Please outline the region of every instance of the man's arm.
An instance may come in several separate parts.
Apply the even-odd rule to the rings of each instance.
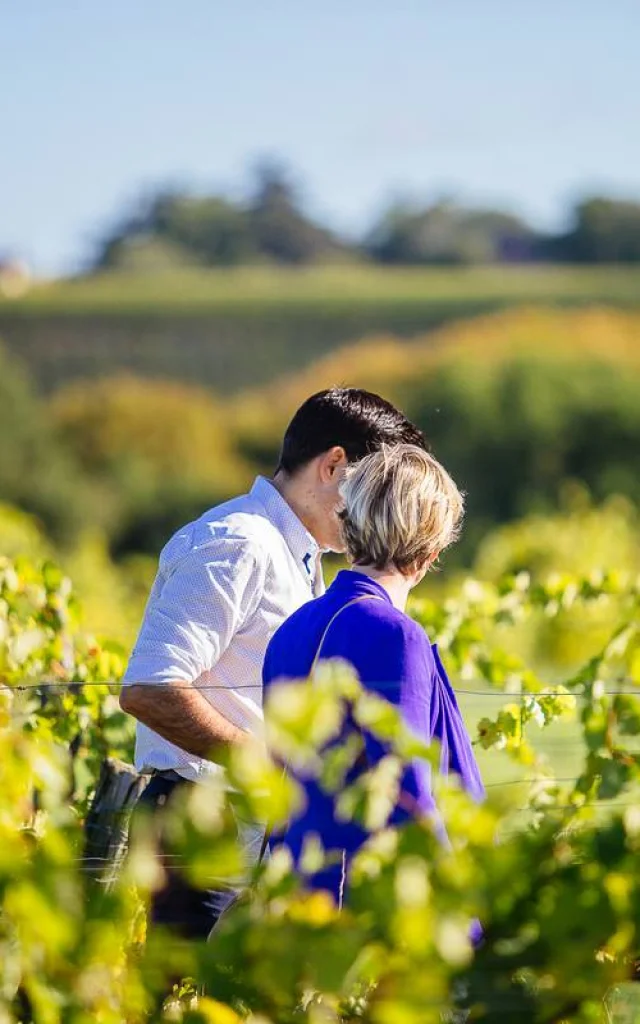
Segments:
[[[121,708],[177,747],[195,756],[209,758],[221,747],[246,741],[250,735],[235,725],[216,709],[194,683],[203,673],[212,669],[258,603],[264,584],[264,567],[260,556],[243,537],[219,537],[203,551],[190,552],[176,564],[162,582],[157,581],[149,601],[138,638],[126,672],[120,702]]]
[[[249,738],[249,734],[235,726],[211,705],[195,687],[188,683],[133,684],[124,687],[120,696],[120,708],[187,753],[210,760],[220,747],[244,742]]]

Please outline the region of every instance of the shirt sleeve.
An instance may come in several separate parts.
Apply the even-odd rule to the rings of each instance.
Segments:
[[[265,571],[264,556],[257,545],[250,544],[245,538],[231,536],[216,539],[204,549],[189,552],[167,571],[166,577],[157,579],[150,596],[139,634],[123,680],[125,684],[146,683],[193,682],[205,672],[212,669],[228,647],[233,637],[248,619],[258,605],[264,587]]]

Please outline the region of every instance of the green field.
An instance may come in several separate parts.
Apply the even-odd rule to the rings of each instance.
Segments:
[[[198,382],[224,393],[271,380],[286,371],[302,368],[326,353],[368,335],[390,334],[409,339],[457,318],[466,318],[516,305],[588,306],[603,305],[625,309],[640,307],[640,269],[545,267],[523,268],[423,269],[352,266],[305,269],[248,268],[232,271],[191,271],[163,277],[110,275],[94,278],[36,284],[22,299],[0,300],[0,336],[9,349],[25,362],[43,390],[51,390],[72,379],[100,376],[123,371]]]
[[[364,303],[379,308],[392,307],[399,303],[426,305],[444,300],[462,304],[479,301],[516,303],[533,301],[600,302],[628,306],[640,306],[640,268],[610,266],[582,268],[544,265],[533,267],[421,268],[386,268],[352,265],[309,268],[244,268],[229,270],[191,270],[156,276],[112,273],[90,278],[38,283],[26,296],[18,300],[0,300],[0,311],[30,313],[166,312],[199,313],[228,309],[267,308],[271,306],[337,306]]]

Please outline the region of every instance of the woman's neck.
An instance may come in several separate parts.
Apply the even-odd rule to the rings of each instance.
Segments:
[[[379,569],[369,565],[365,566],[355,565],[353,570],[374,580],[386,590],[394,606],[400,611],[405,612],[411,585],[411,581],[398,570],[393,567],[387,567]]]

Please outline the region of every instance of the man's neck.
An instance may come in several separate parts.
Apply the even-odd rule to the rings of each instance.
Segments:
[[[300,482],[294,477],[290,477],[279,470],[270,481],[283,499],[289,506],[311,535],[317,540],[316,518],[313,514],[312,503],[304,483]]]

